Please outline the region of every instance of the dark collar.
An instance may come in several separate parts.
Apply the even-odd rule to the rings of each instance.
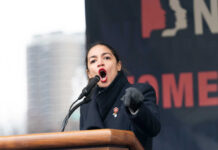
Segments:
[[[128,81],[126,77],[122,71],[120,71],[112,83],[107,88],[103,88],[97,87],[94,93],[94,95],[93,97],[95,100],[96,101],[99,112],[102,119],[103,120],[104,120],[109,111],[115,102],[118,97],[120,93],[120,92],[125,85],[126,84],[128,84]]]

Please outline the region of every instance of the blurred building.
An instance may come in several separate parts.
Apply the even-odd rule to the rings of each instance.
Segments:
[[[71,34],[57,33],[48,34],[35,36],[32,40],[27,49],[27,65],[28,87],[28,102],[27,125],[27,133],[55,132],[60,131],[62,122],[72,102],[79,96],[80,92],[86,83],[85,69],[84,65],[85,41],[85,34],[83,33]],[[66,130],[77,130],[79,125],[79,113],[77,110],[71,118],[67,126]]]

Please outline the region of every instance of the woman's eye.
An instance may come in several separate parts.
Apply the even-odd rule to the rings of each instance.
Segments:
[[[91,60],[90,63],[91,64],[96,62],[96,60]]]
[[[105,59],[108,60],[111,58],[108,56],[106,56]]]

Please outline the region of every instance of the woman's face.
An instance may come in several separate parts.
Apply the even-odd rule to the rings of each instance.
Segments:
[[[87,58],[87,67],[88,65],[87,73],[89,78],[92,78],[96,76],[94,75],[99,75],[100,77],[100,81],[98,82],[98,86],[101,87],[108,87],[112,82],[114,80],[118,73],[121,69],[121,65],[120,60],[118,63],[117,61],[111,50],[107,47],[99,44],[91,48],[88,53]]]

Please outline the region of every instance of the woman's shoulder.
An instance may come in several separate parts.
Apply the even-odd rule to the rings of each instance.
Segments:
[[[131,87],[134,87],[138,89],[139,90],[144,93],[144,92],[152,90],[153,92],[154,90],[154,88],[148,83],[136,83],[131,85],[133,86]]]

